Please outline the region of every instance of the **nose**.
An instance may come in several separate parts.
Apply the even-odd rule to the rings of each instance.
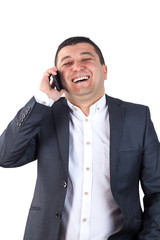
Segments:
[[[84,65],[79,61],[75,61],[73,65],[72,66],[72,70],[75,71],[79,71],[83,69],[84,69]]]

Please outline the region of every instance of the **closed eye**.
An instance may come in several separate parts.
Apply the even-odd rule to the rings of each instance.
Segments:
[[[70,65],[73,63],[71,62],[65,62],[63,65],[65,66]]]
[[[64,66],[69,66],[73,64],[75,62],[71,61],[66,61],[68,62],[64,62],[63,65]],[[94,60],[90,57],[86,58],[81,59],[82,64],[84,62],[86,62],[92,60]]]
[[[83,62],[88,61],[93,59],[91,58],[85,58],[81,60]]]

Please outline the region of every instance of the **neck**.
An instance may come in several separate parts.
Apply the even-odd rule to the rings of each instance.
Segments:
[[[95,103],[103,96],[104,92],[96,98],[95,98],[91,100],[87,100],[89,101],[85,100],[83,102],[81,98],[81,101],[77,101],[77,97],[76,99],[70,98],[67,96],[65,96],[68,101],[79,108],[80,108],[83,113],[87,116],[89,115],[90,111],[90,107]]]

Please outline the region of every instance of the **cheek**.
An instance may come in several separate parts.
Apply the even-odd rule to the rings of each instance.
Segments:
[[[65,71],[66,72],[61,72],[61,78],[62,84],[65,90],[66,88],[66,90],[69,89],[69,86],[71,83],[69,79],[69,76],[67,72]]]
[[[60,72],[61,80],[65,83],[67,78],[67,74],[66,71],[62,71]]]

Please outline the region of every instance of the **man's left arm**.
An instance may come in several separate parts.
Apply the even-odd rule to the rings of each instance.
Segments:
[[[145,109],[147,109],[146,114],[147,115],[146,120],[146,129],[145,133],[144,142],[143,159],[141,169],[141,176],[140,176],[142,188],[144,192],[144,211],[143,216],[142,229],[138,235],[138,240],[159,240],[160,238],[160,144],[157,137],[154,127],[150,118],[150,113],[148,108]]]

